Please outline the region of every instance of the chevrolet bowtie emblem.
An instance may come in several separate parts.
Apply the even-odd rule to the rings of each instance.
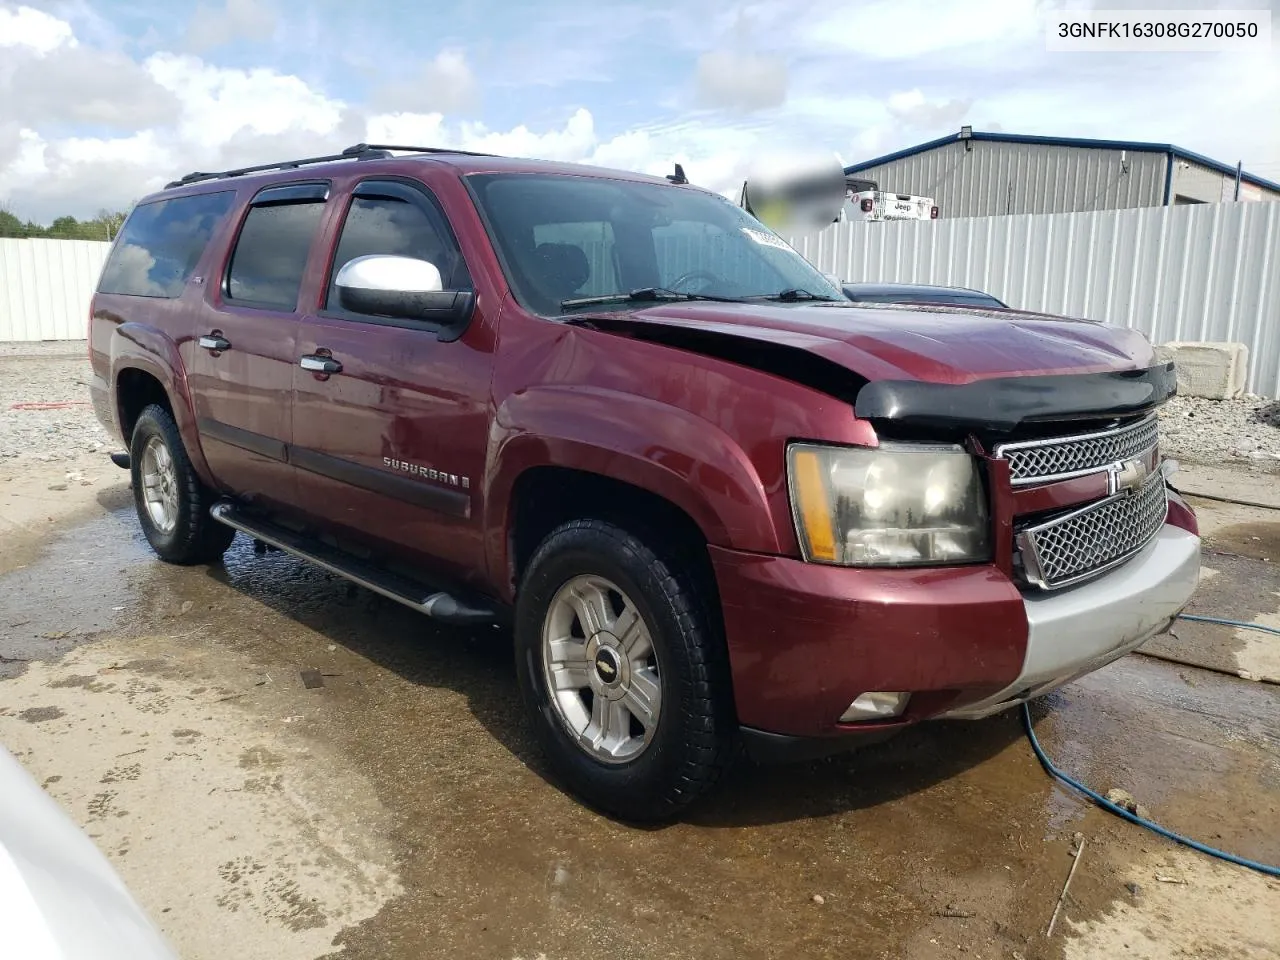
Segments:
[[[1144,458],[1132,458],[1115,464],[1109,471],[1109,478],[1112,495],[1122,492],[1132,495],[1143,487],[1151,472]]]

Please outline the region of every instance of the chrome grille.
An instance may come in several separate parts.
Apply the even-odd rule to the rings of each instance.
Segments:
[[[1065,587],[1118,565],[1142,549],[1163,527],[1167,510],[1167,496],[1164,474],[1158,470],[1136,492],[1114,496],[1050,521],[1024,529],[1016,537],[1027,579],[1032,583],[1046,589]]]
[[[1005,444],[995,447],[994,458],[1008,460],[1013,487],[1064,479],[1102,471],[1111,465],[1147,452],[1158,444],[1158,418],[1153,415],[1137,423],[1107,431],[1050,439]]]

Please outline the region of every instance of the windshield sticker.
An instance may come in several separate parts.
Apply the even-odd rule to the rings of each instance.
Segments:
[[[741,230],[748,238],[759,244],[789,251],[792,249],[781,238],[769,233],[748,227],[742,227]]]

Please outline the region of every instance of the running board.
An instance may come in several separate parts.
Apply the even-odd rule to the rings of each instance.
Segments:
[[[408,578],[386,571],[327,545],[315,541],[246,512],[231,500],[221,500],[209,508],[212,518],[257,540],[312,563],[381,595],[445,623],[462,626],[495,623],[500,616],[496,610],[483,604],[466,603],[446,591],[435,591]]]

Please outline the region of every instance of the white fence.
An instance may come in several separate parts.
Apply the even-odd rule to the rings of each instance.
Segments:
[[[101,241],[0,238],[0,341],[80,340],[86,337],[90,300],[111,245]]]
[[[1240,341],[1249,347],[1248,391],[1267,396],[1280,397],[1280,202],[1239,202],[1047,215],[1026,215],[896,223],[843,222],[816,234],[790,238],[798,250],[825,272],[837,274],[845,281],[915,282],[974,287],[993,294],[1014,307],[1103,321],[1142,330],[1155,344],[1178,340]]]
[[[917,223],[843,223],[816,234],[791,239],[796,248],[824,271],[848,280],[921,282],[974,287],[992,293],[1014,307],[1099,320],[1139,329],[1157,343],[1179,340],[1241,341],[1249,347],[1248,390],[1265,396],[1280,397],[1280,202],[1209,204],[1082,213],[956,219]],[[110,246],[106,242],[0,239],[0,341],[83,339],[89,301]]]

